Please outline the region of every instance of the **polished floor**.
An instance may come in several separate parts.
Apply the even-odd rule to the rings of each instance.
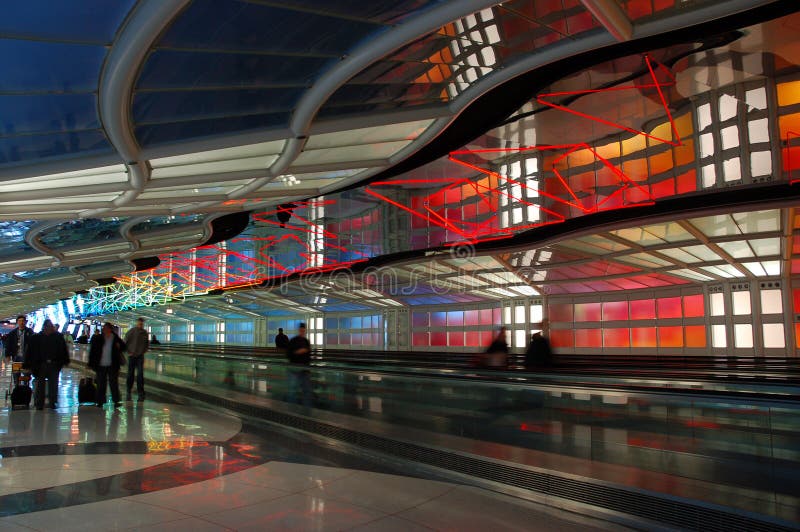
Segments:
[[[197,405],[181,405],[153,400],[125,403],[120,408],[76,405],[76,370],[65,370],[56,410],[0,409],[0,530],[405,530],[582,530],[611,527],[605,523],[481,489],[406,475],[381,463],[343,453],[301,438],[255,426],[234,416]],[[0,377],[8,378],[6,367]]]

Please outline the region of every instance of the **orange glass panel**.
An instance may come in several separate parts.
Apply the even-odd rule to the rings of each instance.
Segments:
[[[651,192],[651,195],[655,198],[669,197],[675,195],[675,180],[672,178],[668,178],[656,183],[651,184],[650,188]]]
[[[630,336],[628,328],[615,328],[611,329],[603,329],[603,337],[604,347],[630,347]]]
[[[592,192],[595,188],[595,175],[594,171],[590,171],[571,176],[569,179],[570,186],[574,192]]]
[[[701,348],[706,347],[706,327],[702,325],[685,326],[686,347]]]
[[[792,114],[784,115],[779,117],[780,138],[784,142],[789,132],[800,133],[800,113],[794,113]]]
[[[573,322],[573,304],[548,304],[548,317],[551,322]]]
[[[612,142],[602,146],[595,147],[595,152],[601,157],[608,160],[620,157],[620,146],[619,142]]]
[[[596,348],[600,348],[603,346],[602,339],[602,329],[575,329],[575,347]]]
[[[673,147],[675,166],[678,167],[688,164],[694,163],[696,159],[696,156],[694,148],[694,142],[692,139],[688,139],[679,146]]]
[[[592,322],[601,321],[601,303],[582,303],[580,304],[575,304],[574,317],[575,322]]]
[[[692,117],[691,113],[685,113],[677,117],[673,117],[674,124],[676,129],[681,137],[683,138],[690,135],[694,132]]]
[[[644,300],[634,300],[630,301],[630,320],[651,319],[655,319],[656,315],[655,310],[655,299],[646,299]]]
[[[673,169],[673,165],[672,150],[669,150],[649,157],[650,167],[650,175],[654,176],[660,174],[667,172]]]
[[[685,296],[683,297],[684,317],[701,317],[705,315],[704,302],[704,298],[702,294],[695,294],[697,295]]]
[[[573,333],[572,329],[558,329],[556,330],[551,330],[550,335],[550,339],[552,347],[573,347],[574,345]]]
[[[647,161],[644,157],[631,160],[627,160],[623,162],[623,171],[628,177],[630,179],[635,182],[646,181],[648,177],[648,170]]]
[[[778,84],[777,87],[778,106],[787,106],[800,103],[800,81],[792,81]]]
[[[800,169],[800,145],[796,146],[791,146],[787,148],[782,148],[782,170],[791,174],[789,177],[792,179],[798,179],[798,174],[797,170]]]
[[[603,321],[610,321],[627,320],[629,319],[628,308],[628,301],[618,301],[616,302],[603,302],[602,307]]]
[[[641,151],[645,149],[646,142],[646,138],[642,135],[636,135],[632,137],[621,142],[621,151],[622,155],[629,155]]]
[[[669,318],[678,318],[682,317],[681,302],[681,297],[674,297],[672,298],[661,298],[657,300],[658,316],[660,319]]]
[[[660,139],[667,139],[672,141],[676,141],[672,128],[672,124],[668,121],[661,124],[652,129],[649,134]],[[664,143],[660,140],[650,138],[648,142],[650,146],[654,146],[659,145]]]
[[[795,325],[795,329],[796,347],[800,349],[800,323],[796,323]]]
[[[673,326],[669,327],[658,327],[659,347],[683,347],[683,327],[679,326]]]
[[[587,149],[580,149],[574,151],[568,155],[568,163],[571,168],[592,164],[597,160],[593,152]]]
[[[657,336],[655,327],[641,327],[637,328],[631,328],[632,347],[637,348],[639,347],[644,348],[653,348],[657,346]]]

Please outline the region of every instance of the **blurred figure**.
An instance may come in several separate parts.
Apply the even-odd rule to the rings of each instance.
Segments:
[[[129,355],[128,359],[127,390],[126,401],[132,400],[132,388],[135,378],[137,387],[137,401],[142,402],[145,398],[143,369],[144,355],[148,350],[150,345],[149,336],[144,327],[144,319],[140,317],[136,322],[136,326],[128,331],[125,336],[125,342]]]
[[[74,343],[74,339],[69,330],[69,325],[67,322],[62,328],[63,332],[62,334],[65,341],[69,350],[72,350]]]
[[[47,393],[50,408],[55,409],[57,404],[59,378],[62,367],[69,364],[70,360],[67,345],[62,335],[58,333],[57,329],[48,318],[43,324],[42,331],[31,338],[29,350],[22,367],[32,372],[35,378],[34,404],[37,410],[42,410],[44,406],[45,394],[45,381],[47,381]]]
[[[289,343],[289,339],[287,335],[284,334],[283,328],[279,328],[276,336],[274,340],[276,348],[281,349],[286,349]]]
[[[81,344],[88,344],[89,342],[89,334],[90,330],[89,326],[85,325],[84,325],[82,329],[81,334],[76,341],[76,343]]]
[[[547,336],[548,321],[543,319],[541,324],[542,330],[532,335],[530,341],[525,357],[525,369],[546,368],[552,366],[553,362],[553,355],[549,340]]]
[[[509,351],[509,347],[506,339],[507,333],[507,329],[502,326],[499,330],[497,335],[488,348],[484,360],[484,366],[488,368],[503,368],[507,366],[507,359]]]
[[[151,345],[160,345],[161,343],[157,338],[155,334],[153,334],[151,339],[150,342]]]
[[[310,367],[310,343],[306,336],[306,327],[304,323],[300,323],[298,329],[298,335],[294,337],[288,342],[287,348],[287,357],[290,363],[288,374],[290,378],[290,394],[295,395],[295,401],[306,406],[311,406],[312,400],[312,395],[309,365]],[[297,393],[299,391],[299,399]]]
[[[117,407],[121,405],[118,379],[120,367],[125,363],[124,355],[125,343],[114,331],[114,327],[109,321],[102,326],[102,334],[95,334],[91,339],[88,366],[97,373],[97,393],[96,406],[102,407],[106,400],[106,388],[107,384],[110,389],[114,406]]]

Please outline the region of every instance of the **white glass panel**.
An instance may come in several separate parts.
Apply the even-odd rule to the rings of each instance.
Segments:
[[[675,248],[673,249],[664,249],[658,252],[660,253],[677,260],[686,263],[695,263],[700,262],[699,258],[687,252],[682,249]]]
[[[182,155],[152,159],[150,162],[153,168],[160,168],[168,166],[176,166],[193,165],[206,162],[216,162],[226,160],[255,158],[266,155],[275,155],[281,152],[284,144],[283,140],[267,142],[193,153]]]
[[[350,162],[356,163],[373,160],[386,159],[409,144],[409,141],[400,141],[354,146],[349,146],[316,150],[307,150],[301,153],[299,157],[293,162],[293,167],[310,165],[333,164],[347,163]]]
[[[721,258],[714,252],[710,249],[704,245],[697,245],[695,246],[689,246],[681,248],[681,249],[690,254],[697,257],[703,261],[717,261]]]
[[[761,118],[763,119],[751,120],[748,124],[748,135],[750,143],[769,142],[769,135],[768,118]]]
[[[784,325],[781,323],[768,323],[762,325],[763,331],[763,343],[765,348],[785,348],[785,342]]]
[[[704,130],[707,127],[712,123],[711,115],[710,104],[706,103],[698,107],[697,111],[698,129],[700,131]]]
[[[712,326],[712,346],[715,348],[727,348],[726,328],[724,324],[716,324]]]
[[[700,136],[700,146],[701,158],[709,157],[714,155],[714,142],[712,133],[707,133]]]
[[[506,324],[510,324],[511,322],[511,308],[509,307],[504,307],[503,311],[504,323]]]
[[[722,148],[724,150],[737,147],[739,146],[739,135],[738,126],[732,125],[733,126],[726,127],[721,130]]]
[[[254,171],[254,174],[259,174],[261,170],[265,176],[267,170],[272,163],[278,158],[274,155],[267,155],[265,156],[242,159],[227,160],[158,168],[152,169],[152,177],[156,179],[197,175],[222,174],[233,172],[248,171]]]
[[[64,186],[73,182],[72,180],[77,178],[92,177],[98,177],[97,182],[107,182],[111,180],[116,181],[120,175],[126,176],[126,169],[124,165],[112,165],[110,166],[100,167],[74,171],[28,177],[3,183],[1,190],[6,190],[6,186],[26,183],[34,185],[42,181],[48,182],[63,181],[63,184],[57,186]],[[107,176],[115,176],[112,178]]]
[[[514,336],[515,340],[514,343],[514,347],[524,347],[527,345],[526,340],[526,335],[524,330],[514,330]]]
[[[724,293],[713,293],[710,296],[711,316],[725,316]]]
[[[53,179],[49,179],[48,176],[43,176],[34,181],[27,179],[8,181],[0,184],[0,200],[3,194],[13,192],[23,192],[35,190],[41,190],[67,187],[77,190],[94,185],[114,183],[127,183],[128,179],[128,175],[123,171],[114,173],[100,174],[87,176]],[[120,185],[120,189],[126,188]]]
[[[732,293],[732,299],[733,315],[747,315],[751,314],[751,299],[749,291],[736,291]]]
[[[780,255],[781,251],[781,245],[780,238],[776,237],[774,238],[756,239],[748,241],[758,257],[762,257]]]
[[[723,161],[723,168],[724,178],[726,182],[736,181],[742,179],[741,172],[741,166],[739,157],[735,157]]]
[[[705,281],[709,281],[714,279],[706,275],[701,274],[692,270],[684,269],[678,269],[676,270],[672,270],[668,273],[675,275],[686,278],[694,280]]]
[[[543,318],[543,305],[530,305],[530,323],[540,323]]]
[[[735,348],[753,348],[753,341],[752,324],[735,324],[734,328],[735,336]]]
[[[744,213],[736,213],[732,215],[734,219],[745,233],[751,233],[775,231],[780,230],[780,210],[770,210],[768,211],[763,211]]]
[[[776,260],[777,261],[762,261],[761,263],[765,270],[768,276],[776,276],[781,274],[781,262]]]
[[[768,151],[762,151],[760,152],[751,152],[750,157],[751,171],[751,175],[755,177],[770,175],[772,172],[772,162],[771,153]]]
[[[749,107],[757,109],[767,109],[766,95],[766,91],[764,87],[751,90],[745,92],[745,101]],[[761,60],[761,54],[754,54],[760,62]],[[750,73],[760,73],[760,68],[758,72],[746,71]]]
[[[663,239],[649,231],[644,227],[638,227],[634,228],[629,228],[613,231],[612,234],[633,242],[646,246],[666,243]]]
[[[421,120],[410,122],[387,125],[312,135],[306,143],[305,150],[313,150],[346,146],[352,146],[404,140],[408,141],[416,139],[432,122],[432,120]]]
[[[726,273],[730,277],[745,277],[745,274],[740,271],[735,266],[728,264],[724,264],[726,265],[721,265],[716,267],[717,269]]]
[[[515,321],[514,319],[515,324],[520,324],[525,323],[525,307],[520,305],[515,307]]]
[[[738,226],[730,216],[726,215],[716,215],[700,218],[690,219],[691,224],[708,236],[714,237],[719,236],[737,235],[741,233]]]
[[[702,167],[702,183],[704,188],[708,188],[713,186],[716,182],[716,173],[714,164],[713,163]]]
[[[741,264],[750,271],[754,275],[759,277],[763,277],[767,276],[767,274],[761,263],[757,262],[746,262]]]
[[[719,99],[719,117],[721,121],[724,121],[734,117],[738,111],[738,106],[739,102],[732,95],[724,94]]]
[[[767,289],[765,290],[761,290],[760,294],[761,304],[761,310],[762,314],[783,314],[782,297],[782,293],[780,289]]]
[[[731,242],[725,242],[719,243],[719,246],[726,252],[733,257],[739,259],[753,257],[754,253],[746,241],[735,241]]]

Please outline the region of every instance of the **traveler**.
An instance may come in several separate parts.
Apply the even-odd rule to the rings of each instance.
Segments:
[[[488,368],[502,368],[506,367],[509,348],[506,338],[507,330],[505,327],[501,327],[499,330],[497,335],[488,348],[486,352],[484,365]]]
[[[284,334],[283,328],[279,328],[278,333],[275,338],[275,344],[276,348],[280,349],[284,349],[288,348],[289,340],[288,336]]]
[[[120,367],[125,364],[124,352],[126,347],[123,341],[114,331],[114,326],[107,321],[102,327],[102,333],[93,335],[91,339],[88,366],[97,373],[97,391],[96,406],[102,407],[106,401],[106,388],[107,384],[110,389],[113,403],[116,408],[121,405],[118,379]]]
[[[4,344],[5,357],[9,359],[13,362],[23,362],[29,348],[31,339],[34,334],[33,330],[27,327],[27,319],[25,315],[21,315],[16,317],[17,328],[14,329],[5,337]],[[12,372],[12,380],[14,386],[19,385],[20,371]]]
[[[126,401],[132,401],[132,389],[135,377],[137,388],[137,401],[142,402],[145,398],[143,369],[144,355],[148,350],[150,345],[148,332],[144,328],[144,319],[140,317],[136,322],[136,326],[128,331],[125,336],[125,342],[129,355],[128,360],[127,391]]]
[[[157,338],[155,334],[153,334],[151,339],[150,342],[151,345],[160,345],[161,343]]]
[[[57,405],[59,376],[62,367],[69,364],[70,360],[67,345],[63,337],[48,318],[43,324],[42,331],[31,337],[29,349],[22,367],[28,370],[35,376],[34,403],[36,410],[43,410],[45,397],[45,381],[47,381],[47,394],[50,408],[55,409]]]
[[[72,349],[74,343],[74,339],[70,332],[69,331],[69,324],[67,323],[62,327],[63,331],[63,337],[67,345],[68,349]]]
[[[306,327],[304,323],[300,323],[298,329],[298,335],[289,340],[286,348],[287,356],[290,366],[288,373],[290,377],[290,392],[295,396],[295,401],[306,406],[311,406],[312,400],[312,395],[309,366],[311,358],[310,343],[306,336]]]
[[[547,328],[548,324],[547,320],[543,320],[541,324],[542,330],[532,335],[525,357],[525,369],[546,368],[551,366],[553,362],[553,358],[552,351],[549,340],[546,335]]]
[[[84,325],[81,334],[76,341],[76,343],[81,344],[89,344],[90,339],[89,337],[89,333],[90,331],[89,326]]]

